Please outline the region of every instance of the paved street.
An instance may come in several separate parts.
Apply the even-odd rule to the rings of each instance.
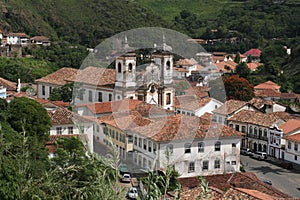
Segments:
[[[241,155],[241,162],[242,162],[244,166],[246,171],[255,173],[259,179],[264,180],[271,180],[273,184],[272,186],[285,193],[294,197],[300,197],[300,172],[295,170],[290,170],[282,168],[265,161],[259,161],[255,159],[253,159],[248,156]]]

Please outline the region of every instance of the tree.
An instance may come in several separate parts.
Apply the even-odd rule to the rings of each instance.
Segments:
[[[49,100],[54,101],[59,101],[70,102],[72,101],[73,89],[73,83],[68,83],[61,87],[57,88],[53,88],[52,93],[50,95]]]
[[[240,55],[240,53],[238,52],[235,57],[234,62],[239,64],[241,60]]]
[[[234,99],[238,100],[247,101],[251,100],[254,96],[254,89],[253,85],[251,85],[247,79],[234,75],[232,76],[226,77],[224,80],[224,84],[226,92],[227,99]]]
[[[243,62],[237,65],[235,71],[236,69],[236,72],[240,77],[247,78],[250,74],[251,71],[250,70],[245,62]]]

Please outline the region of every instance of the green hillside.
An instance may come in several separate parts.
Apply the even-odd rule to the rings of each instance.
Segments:
[[[98,44],[100,40],[111,36],[119,32],[134,28],[148,26],[162,26],[166,27],[168,25],[161,18],[135,3],[128,1],[106,0],[99,0],[95,1],[91,0],[51,0],[0,0],[0,7],[2,14],[0,18],[0,28],[5,31],[10,31],[19,32],[23,31],[31,35],[45,35],[54,39],[62,38],[72,43],[79,43],[90,46]]]

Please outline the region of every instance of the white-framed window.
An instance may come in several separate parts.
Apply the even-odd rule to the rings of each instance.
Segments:
[[[294,143],[294,151],[298,151],[298,143]]]
[[[216,169],[220,169],[220,160],[218,159],[216,161],[215,159],[214,165],[215,170]]]
[[[208,170],[209,168],[209,162],[210,161],[206,160],[204,162],[203,160],[202,170]]]
[[[189,162],[188,173],[196,172],[195,171],[195,162]]]
[[[200,152],[204,152],[204,146],[205,146],[204,142],[199,142],[198,145],[198,150],[199,154]]]
[[[190,153],[191,153],[191,143],[185,143],[184,146],[185,150],[185,154]]]
[[[219,141],[218,140],[215,144],[215,151],[220,151],[221,149],[221,142]]]
[[[98,92],[98,102],[102,102],[103,100],[102,92]]]
[[[56,127],[56,133],[57,135],[61,135],[62,133],[62,127]]]
[[[231,161],[231,165],[236,165],[236,161]]]
[[[291,150],[291,143],[292,142],[288,141],[288,146],[287,144],[289,150],[290,148]]]
[[[73,134],[73,127],[68,127],[68,134]]]
[[[92,91],[89,91],[88,94],[88,98],[89,102],[92,102],[93,98],[92,97]]]

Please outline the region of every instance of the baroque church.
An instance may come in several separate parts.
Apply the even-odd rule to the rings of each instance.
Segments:
[[[38,90],[38,98],[48,99],[53,89],[54,88],[60,87],[67,83],[76,83],[74,89],[74,104],[81,104],[113,101],[125,99],[137,99],[146,102],[150,104],[154,104],[162,108],[170,110],[174,110],[175,99],[175,91],[173,83],[173,67],[174,63],[173,59],[172,48],[166,44],[164,36],[163,39],[163,44],[160,46],[154,45],[155,47],[150,56],[151,63],[140,65],[137,64],[137,54],[133,51],[128,51],[115,58],[115,69],[111,69],[92,67],[87,67],[79,70],[68,68],[63,68],[36,81]],[[125,37],[124,47],[128,50],[130,48]]]

